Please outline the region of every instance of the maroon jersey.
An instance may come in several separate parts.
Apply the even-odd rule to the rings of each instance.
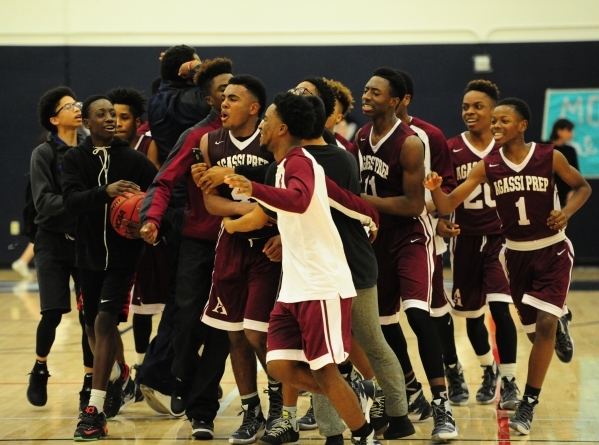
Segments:
[[[398,120],[395,126],[380,140],[376,146],[372,146],[371,141],[372,123],[368,123],[359,130],[354,141],[358,151],[358,160],[360,167],[360,176],[363,192],[372,196],[387,197],[403,195],[403,176],[400,161],[400,155],[405,139],[417,134],[405,124]],[[414,223],[414,218],[380,213],[380,229],[384,229],[407,223]]]
[[[141,152],[147,156],[149,148],[153,140],[148,131],[148,134],[142,134],[139,139],[135,149]]]
[[[461,235],[476,236],[496,235],[501,233],[501,222],[496,210],[496,204],[489,184],[480,184],[463,203],[459,205],[451,215],[451,220],[460,226]],[[481,152],[471,145],[463,133],[447,141],[449,152],[455,171],[455,177],[458,184],[463,183],[474,166],[493,151],[497,151],[501,147],[492,141],[486,149]]]
[[[532,241],[550,237],[556,235],[558,231],[551,229],[546,224],[551,211],[555,209],[556,197],[553,180],[553,144],[538,144],[533,142],[527,156],[521,164],[516,165],[507,159],[503,154],[503,149],[495,150],[484,158],[486,175],[490,184],[497,206],[497,211],[503,223],[501,227],[502,232],[507,240],[518,241]]]

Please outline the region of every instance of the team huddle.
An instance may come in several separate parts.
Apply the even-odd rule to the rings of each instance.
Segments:
[[[26,395],[38,407],[47,403],[48,357],[61,316],[71,310],[69,277],[74,279],[81,325],[85,375],[74,441],[96,440],[108,435],[107,423],[130,403],[144,400],[157,412],[190,419],[194,439],[211,440],[222,391],[219,385],[229,354],[244,418],[229,443],[279,445],[298,442],[301,430],[319,429],[327,445],[343,445],[343,432],[349,427],[354,444],[369,445],[416,434],[412,423],[433,419],[431,439],[439,442],[459,437],[451,406],[467,405],[470,397],[456,349],[452,314],[466,319],[468,337],[484,373],[475,401],[513,412],[508,424],[517,433],[529,435],[540,392],[554,352],[562,362],[571,362],[575,346],[568,329],[572,315],[565,305],[575,253],[564,231],[570,218],[591,195],[589,184],[553,145],[525,141],[524,134],[532,118],[527,104],[516,98],[499,99],[499,89],[488,80],[472,80],[466,87],[461,107],[466,131],[448,141],[437,127],[408,113],[415,87],[408,72],[379,67],[366,82],[361,99],[362,113],[371,120],[349,141],[335,131],[354,104],[350,90],[337,80],[309,76],[267,104],[267,90],[259,78],[245,74],[234,75],[231,59],[200,60],[193,48],[181,44],[162,53],[160,83],[148,104],[148,122],[144,123],[145,98],[136,90],[121,87],[78,103],[72,90],[62,86],[44,93],[37,113],[48,134],[47,141],[33,151],[30,177],[39,227],[34,241],[42,315],[36,339],[36,360]],[[514,303],[532,348],[522,397],[516,381],[517,332],[508,306]],[[428,400],[413,366],[398,316],[402,309],[416,337],[419,354],[431,392]],[[127,366],[117,325],[132,312],[137,365]],[[138,217],[120,218],[121,234],[111,226],[111,204],[122,197],[142,202]],[[444,237],[449,239],[454,288],[446,294],[443,283]],[[268,376],[268,411],[263,414],[257,381],[258,360]],[[562,209],[556,197],[554,174],[573,189]],[[498,363],[494,358],[484,318],[488,309],[495,323]],[[310,407],[303,417],[296,409],[299,395],[310,392]],[[157,334],[150,343],[153,314],[163,312]],[[85,139],[78,132],[82,124],[89,134]]]

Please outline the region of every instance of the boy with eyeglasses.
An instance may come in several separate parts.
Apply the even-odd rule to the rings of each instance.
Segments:
[[[81,113],[81,102],[76,102],[75,95],[71,89],[62,86],[47,91],[41,98],[38,105],[38,116],[41,125],[50,132],[46,141],[33,150],[31,159],[30,170],[32,193],[35,207],[38,213],[35,219],[38,230],[36,234],[34,247],[42,317],[38,325],[36,335],[36,360],[30,376],[26,399],[34,406],[44,406],[47,401],[47,383],[49,375],[47,361],[62,315],[71,311],[71,298],[70,279],[72,275],[77,295],[79,287],[79,272],[75,265],[75,243],[76,217],[67,212],[61,194],[62,187],[61,172],[63,157],[68,150],[82,142],[82,138],[77,131],[82,122]],[[91,388],[91,378],[93,370],[93,358],[84,327],[81,313],[79,317],[83,331],[82,344],[85,377],[81,397],[86,401],[90,394],[85,388]]]

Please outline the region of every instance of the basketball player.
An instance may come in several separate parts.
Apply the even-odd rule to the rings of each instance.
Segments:
[[[450,240],[453,275],[452,312],[456,315],[465,317],[468,337],[484,371],[483,383],[475,399],[480,403],[491,403],[496,399],[497,379],[501,374],[500,409],[515,410],[519,401],[517,395],[519,391],[515,381],[517,341],[516,328],[508,307],[512,301],[509,286],[499,260],[499,253],[505,241],[501,231],[501,221],[497,215],[495,202],[488,184],[481,184],[451,215],[451,221],[459,226],[460,235]],[[462,104],[462,117],[467,127],[467,131],[449,140],[448,144],[459,185],[465,181],[469,170],[483,158],[500,147],[493,138],[491,127],[492,114],[498,100],[499,92],[496,85],[486,80],[473,80],[467,85]],[[450,399],[456,404],[467,404],[468,394],[461,366],[455,354],[450,361],[446,359],[446,374],[450,388]],[[488,306],[496,327],[496,340],[500,363],[498,374],[488,339],[489,335],[484,323],[485,312]],[[456,344],[453,336],[446,332],[442,336],[442,344]]]
[[[77,300],[80,284],[80,275],[75,263],[75,244],[76,218],[67,212],[61,194],[63,181],[60,172],[66,152],[83,141],[77,130],[81,125],[81,103],[76,101],[75,94],[67,87],[57,87],[44,93],[38,104],[38,115],[41,125],[50,132],[46,142],[35,148],[31,156],[30,171],[32,196],[37,213],[35,221],[38,227],[34,247],[36,258],[35,263],[40,294],[41,318],[36,330],[36,360],[30,375],[27,391],[27,399],[33,406],[44,406],[47,401],[47,383],[49,375],[47,364],[48,356],[56,336],[56,329],[62,320],[62,315],[71,311],[71,291],[69,282],[71,276],[75,283],[75,295]],[[82,343],[84,370],[84,382],[80,397],[80,410],[87,406],[93,371],[93,358],[85,330],[84,315],[80,311],[79,318],[83,332]]]
[[[206,59],[193,80],[202,90],[207,102],[212,106],[210,114],[205,119],[183,133],[150,187],[140,211],[143,226],[140,234],[149,243],[155,243],[174,188],[182,179],[186,180],[189,199],[178,262],[175,303],[177,310],[174,320],[173,344],[175,355],[172,365],[172,372],[177,379],[170,407],[171,413],[178,416],[185,414],[192,423],[192,435],[198,439],[213,439],[214,419],[219,407],[217,391],[228,353],[228,337],[225,331],[219,330],[198,322],[209,296],[216,244],[221,218],[211,215],[206,211],[201,190],[193,182],[190,169],[196,162],[192,149],[198,149],[202,136],[222,126],[220,115],[224,91],[232,75],[232,61],[225,58]],[[197,353],[204,344],[201,358]]]
[[[430,407],[424,398],[421,384],[416,382],[414,373],[405,372],[410,366],[406,342],[398,322],[398,315],[400,296],[408,321],[418,340],[419,352],[433,394],[432,413],[435,421],[432,436],[433,440],[443,440],[457,437],[458,431],[448,402],[443,367],[441,346],[430,315],[431,282],[434,265],[434,232],[425,208],[424,191],[420,181],[424,176],[424,146],[414,131],[396,117],[395,111],[406,94],[405,81],[391,68],[381,68],[376,70],[366,85],[362,98],[362,111],[373,120],[357,132],[355,143],[361,156],[361,180],[364,191],[362,196],[381,213],[381,229],[377,240],[373,245],[379,268],[379,311],[383,333],[399,360],[404,370],[412,420],[422,420],[430,416]]]
[[[208,325],[228,332],[232,367],[241,398],[244,417],[241,427],[230,436],[229,443],[242,444],[254,442],[265,427],[269,430],[275,420],[281,417],[281,383],[269,378],[269,412],[266,423],[261,411],[256,379],[256,355],[266,370],[266,338],[269,316],[275,302],[279,284],[281,271],[280,259],[273,260],[265,253],[274,243],[281,244],[275,226],[243,235],[229,235],[221,229],[217,243],[214,270],[209,300],[202,315],[202,321]],[[258,124],[266,103],[266,90],[260,79],[247,75],[239,75],[231,78],[224,92],[224,100],[221,106],[222,129],[214,131],[202,137],[200,145],[204,159],[208,167],[215,165],[231,168],[236,165],[254,166],[270,164],[273,160],[272,154],[260,149]],[[241,216],[253,210],[256,205],[245,196],[223,184],[203,196],[207,211],[216,216]]]
[[[344,119],[347,114],[353,107],[354,100],[350,90],[340,82],[332,79],[328,79],[324,78],[325,82],[333,89],[335,96],[335,107],[333,113],[328,118],[325,127],[332,133],[333,133],[339,146],[348,150],[353,149],[353,144],[336,131],[336,126]]]
[[[490,153],[472,168],[466,180],[448,196],[438,189],[441,179],[434,171],[428,175],[424,184],[431,191],[436,207],[444,213],[450,212],[467,199],[482,184],[489,184],[494,194],[497,212],[502,222],[501,229],[506,239],[502,254],[505,269],[510,283],[511,293],[525,331],[533,344],[529,359],[528,376],[523,398],[508,424],[513,430],[526,435],[530,433],[531,424],[542,386],[553,355],[558,320],[565,312],[565,302],[569,286],[574,254],[571,244],[564,231],[570,218],[590,196],[591,188],[579,172],[569,165],[565,157],[549,144],[525,143],[524,134],[531,119],[530,110],[524,101],[510,97],[499,102],[493,113],[491,128],[495,142],[501,144],[501,148]],[[571,199],[562,210],[555,210],[554,172],[575,190]]]
[[[273,153],[277,161],[275,182],[278,187],[264,186],[237,174],[227,177],[226,182],[243,193],[254,197],[271,210],[276,211],[286,254],[283,258],[284,271],[279,298],[270,318],[268,337],[268,370],[288,385],[326,394],[352,431],[352,442],[366,445],[374,443],[374,430],[361,413],[360,401],[364,411],[368,410],[375,393],[373,382],[367,381],[354,383],[358,399],[352,395],[352,390],[339,373],[336,365],[347,358],[351,332],[351,299],[355,294],[340,237],[334,225],[329,208],[329,199],[339,202],[333,207],[353,209],[361,220],[377,229],[367,212],[376,217],[376,212],[353,194],[341,189],[331,181],[327,183],[323,170],[310,155],[299,146],[302,138],[307,138],[313,130],[312,106],[302,97],[289,92],[277,95],[269,108],[261,125],[261,145]],[[252,213],[237,220],[229,220],[228,230],[235,231],[249,219],[260,221],[259,227],[268,221],[269,216],[258,206]],[[345,200],[337,201],[340,192],[345,192]]]
[[[86,327],[94,357],[94,371],[89,405],[84,409],[74,435],[75,440],[99,439],[107,434],[106,417],[113,417],[120,408],[122,385],[127,380],[129,372],[128,367],[116,362],[119,334],[117,327],[120,321],[126,319],[123,308],[128,308],[128,298],[143,243],[139,236],[139,225],[130,223],[126,238],[119,235],[110,224],[109,206],[114,197],[147,189],[156,174],[156,168],[143,154],[130,149],[128,142],[114,136],[116,131],[116,113],[112,104],[106,96],[94,95],[85,100],[81,109],[84,126],[90,131],[90,136],[75,150],[67,151],[63,161],[63,197],[65,206],[70,213],[77,215],[77,231],[76,235],[77,263],[81,270],[81,286]],[[112,381],[108,392],[116,393],[115,406],[104,407],[108,382]]]

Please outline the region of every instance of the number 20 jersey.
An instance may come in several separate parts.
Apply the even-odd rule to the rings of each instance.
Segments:
[[[460,226],[461,235],[474,236],[486,236],[501,234],[501,221],[496,210],[496,204],[492,196],[491,189],[488,184],[480,184],[466,200],[455,209],[451,216],[451,220]],[[463,132],[462,134],[447,141],[450,155],[454,168],[455,178],[459,186],[463,183],[474,166],[492,152],[497,151],[500,147],[495,145],[495,141],[491,141],[490,145],[483,151],[479,151],[468,142]]]

